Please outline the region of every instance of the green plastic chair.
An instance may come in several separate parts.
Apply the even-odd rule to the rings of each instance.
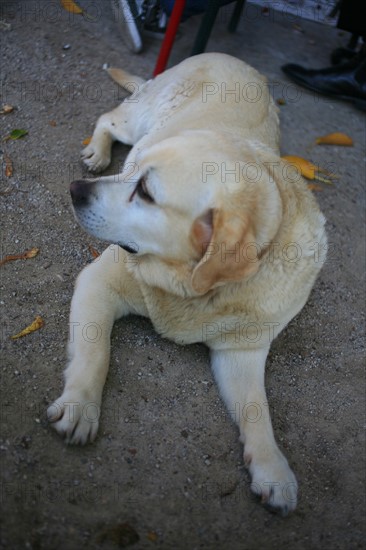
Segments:
[[[218,13],[220,8],[229,3],[224,0],[209,0],[208,7],[204,14],[203,13],[201,24],[195,39],[195,41],[190,55],[196,55],[204,52]],[[235,32],[246,1],[247,0],[236,0],[234,9],[228,28],[229,32]]]

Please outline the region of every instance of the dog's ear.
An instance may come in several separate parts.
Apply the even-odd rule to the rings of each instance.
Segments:
[[[253,229],[249,215],[240,216],[236,213],[227,212],[221,209],[212,209],[210,213],[196,220],[193,225],[192,234],[196,244],[196,248],[200,245],[203,256],[193,271],[191,282],[193,289],[200,294],[204,294],[214,287],[229,282],[239,281],[256,273],[259,267],[259,262]]]
[[[213,232],[213,218],[214,210],[210,209],[195,220],[192,227],[191,234],[191,240],[194,248],[197,253],[200,260],[205,253],[209,245],[212,238]]]

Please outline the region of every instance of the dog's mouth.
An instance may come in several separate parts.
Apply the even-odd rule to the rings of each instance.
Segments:
[[[136,244],[137,243],[133,243],[135,246],[135,248],[134,248],[129,245],[118,242],[114,244],[116,244],[120,247],[127,252],[131,254],[137,254],[138,252],[138,248]]]

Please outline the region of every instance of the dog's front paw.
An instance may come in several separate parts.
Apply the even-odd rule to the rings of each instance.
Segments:
[[[251,488],[252,492],[261,497],[261,502],[267,507],[274,511],[279,512],[283,517],[296,508],[298,486],[295,476],[290,468],[286,459],[277,448],[276,451],[271,453],[263,460],[257,458],[249,453],[245,453],[244,458],[252,478]]]
[[[47,412],[48,420],[60,435],[65,439],[66,443],[73,444],[84,444],[95,439],[98,430],[99,422],[101,401],[98,399],[88,399],[86,395],[80,391],[69,391],[64,392],[53,404],[49,406]]]
[[[111,161],[111,157],[108,149],[107,151],[103,151],[103,148],[97,147],[91,142],[81,153],[82,160],[89,170],[93,172],[100,172],[105,169],[109,165]]]

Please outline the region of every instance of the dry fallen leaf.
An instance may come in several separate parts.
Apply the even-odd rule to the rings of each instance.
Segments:
[[[4,138],[3,141],[14,140],[16,140],[25,137],[28,133],[28,131],[24,129],[15,129],[11,131],[9,135]]]
[[[1,19],[0,22],[0,29],[6,31],[12,30],[10,29],[12,28],[10,23],[6,23],[5,21]]]
[[[0,196],[5,196],[10,194],[14,192],[14,189],[13,189],[9,187],[3,191],[0,191]]]
[[[147,535],[148,540],[152,542],[156,542],[158,538],[158,537],[157,533],[153,531],[149,531]]]
[[[91,142],[92,137],[87,137],[89,138],[84,139],[82,143],[82,145],[86,146],[89,145],[90,141]]]
[[[14,109],[14,107],[13,106],[8,104],[4,104],[1,109],[0,112],[1,115],[6,114],[7,114],[11,113]]]
[[[325,183],[332,184],[332,178],[336,178],[336,175],[331,173],[326,170],[319,167],[307,160],[297,156],[290,156],[292,155],[280,157],[284,160],[295,167],[301,174],[303,176],[308,179],[321,181]],[[319,175],[319,173],[325,174],[328,178]]]
[[[98,258],[100,255],[100,253],[91,245],[89,245],[89,250],[91,253],[94,259]]]
[[[321,186],[311,183],[309,184],[307,184],[308,189],[312,191],[321,191],[323,190]]]
[[[39,253],[39,249],[37,248],[33,248],[21,254],[13,255],[8,255],[3,258],[0,262],[0,266],[1,266],[10,261],[12,261],[22,259],[30,259],[34,257]]]
[[[23,256],[23,259],[30,259],[34,257],[39,253],[39,249],[34,247],[30,250],[25,252]]]
[[[130,545],[137,543],[140,539],[140,537],[136,531],[129,523],[125,522],[112,526],[105,527],[97,536],[97,542],[103,544],[105,541],[113,543],[121,548],[124,548]]]
[[[13,165],[11,160],[9,156],[5,153],[4,152],[5,170],[5,176],[9,178],[10,177],[13,175]]]
[[[51,127],[55,127],[57,126],[57,122],[55,120],[51,120],[50,119],[49,124]]]
[[[339,132],[335,132],[318,138],[316,138],[316,144],[328,144],[332,145],[351,146],[353,145],[353,140],[347,135],[343,133]]]
[[[44,326],[44,321],[40,316],[36,316],[35,320],[28,326],[20,332],[17,334],[13,336],[11,336],[11,339],[18,339],[38,330]]]
[[[83,12],[83,10],[72,0],[60,0],[61,2],[62,7],[67,11],[71,13],[78,14],[82,14]]]

